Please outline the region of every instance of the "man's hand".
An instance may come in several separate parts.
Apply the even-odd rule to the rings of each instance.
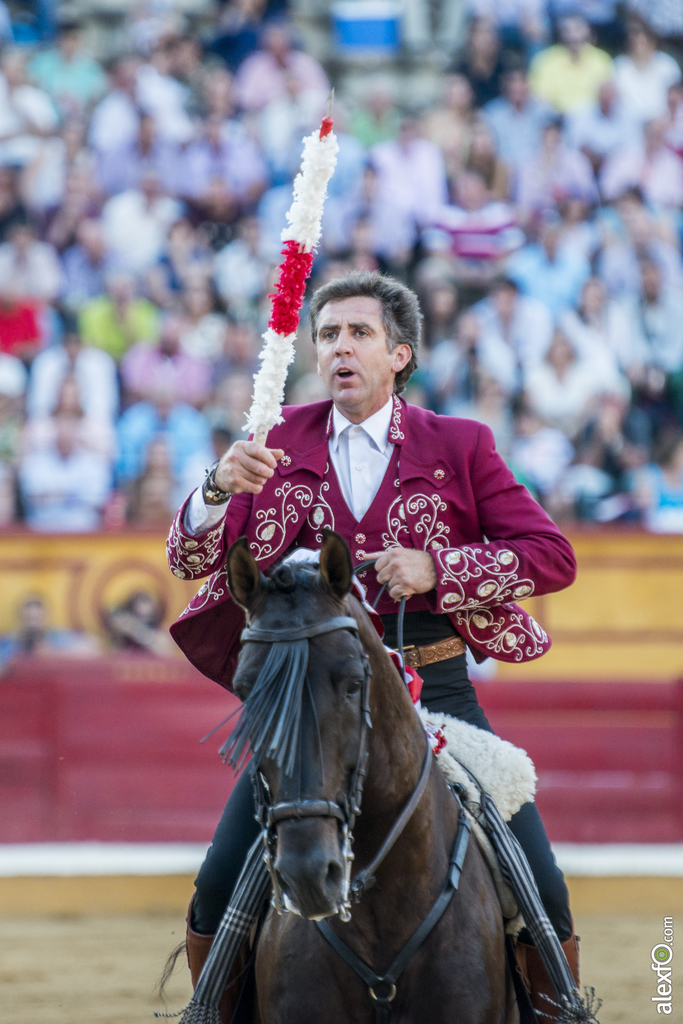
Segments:
[[[402,596],[410,597],[414,594],[425,593],[437,587],[437,577],[433,559],[428,552],[398,547],[394,547],[382,552],[367,553],[366,559],[376,558],[375,572],[379,583],[387,583],[387,592],[392,599],[399,601]]]
[[[285,451],[278,449],[270,449],[254,441],[237,440],[222,457],[215,472],[215,482],[219,488],[232,494],[247,492],[253,494],[260,494],[266,481],[273,476],[277,461],[283,457]]]

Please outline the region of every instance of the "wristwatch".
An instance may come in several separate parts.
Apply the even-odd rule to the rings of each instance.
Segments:
[[[207,473],[202,489],[202,496],[205,504],[210,505],[219,506],[227,503],[229,499],[232,495],[231,492],[225,491],[218,487],[215,481],[215,473],[220,461],[216,461],[210,468]]]

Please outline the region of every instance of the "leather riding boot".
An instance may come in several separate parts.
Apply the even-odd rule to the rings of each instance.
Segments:
[[[242,986],[241,982],[249,966],[250,954],[250,942],[246,941],[240,950],[231,970],[219,1007],[222,1020],[226,1024],[233,1024],[233,1016],[238,1002]],[[215,935],[202,935],[194,931],[191,926],[193,901],[191,901],[187,914],[186,946],[188,963],[190,971],[193,990],[196,988],[201,972],[211,949]],[[234,1024],[239,1024],[239,1018],[236,1018]]]
[[[560,1013],[545,996],[557,1004],[558,998],[538,950],[534,945],[518,942],[516,947],[518,963],[534,1009],[540,1015],[539,1020],[544,1021],[556,1019]],[[574,934],[561,945],[564,952],[577,988],[580,988],[579,969],[579,937]]]

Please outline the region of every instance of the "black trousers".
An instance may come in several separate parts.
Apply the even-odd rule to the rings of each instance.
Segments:
[[[203,934],[214,934],[224,913],[249,849],[258,835],[259,827],[255,819],[251,777],[248,768],[241,775],[227,803],[205,860],[195,881],[196,890],[192,922],[193,928]],[[509,821],[509,827],[518,840],[530,863],[546,913],[562,943],[573,934],[567,888],[562,873],[557,865],[543,824],[535,804],[527,802]],[[446,713],[488,731],[493,732],[477,700],[476,693],[467,675],[466,656],[462,655],[421,669],[420,673],[423,679],[422,704],[432,711]],[[521,941],[532,942],[529,934],[523,931]]]

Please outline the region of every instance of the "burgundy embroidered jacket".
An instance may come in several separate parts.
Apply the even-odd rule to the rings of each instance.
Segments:
[[[170,568],[179,579],[207,579],[170,631],[190,661],[206,675],[229,688],[239,651],[239,635],[244,623],[244,615],[229,595],[224,557],[232,543],[244,534],[261,569],[265,570],[295,546],[319,548],[324,527],[336,528],[348,541],[357,564],[367,553],[399,545],[428,551],[434,559],[438,586],[429,594],[413,596],[407,603],[407,612],[425,609],[448,615],[479,661],[488,655],[503,661],[527,661],[541,656],[551,645],[546,632],[514,601],[566,588],[574,581],[576,568],[572,546],[523,486],[519,485],[495,449],[491,430],[475,421],[439,416],[395,398],[389,440],[396,446],[381,487],[363,519],[357,523],[344,501],[327,450],[332,427],[332,401],[282,409],[285,422],[271,431],[267,444],[285,450],[276,472],[259,495],[242,494],[231,497],[224,521],[200,535],[191,536],[182,528],[187,501],[174,519],[167,545]],[[363,578],[372,602],[380,589],[371,570]],[[396,611],[397,605],[385,595],[377,609],[382,613]]]

